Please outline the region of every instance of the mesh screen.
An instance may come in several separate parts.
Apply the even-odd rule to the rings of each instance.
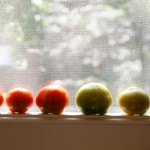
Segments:
[[[129,85],[137,85],[144,89],[150,93],[150,55],[149,51],[150,41],[150,1],[148,0],[95,0],[12,0],[1,0],[0,4],[0,85],[1,89],[5,92],[7,92],[12,88],[19,84],[31,89],[35,95],[40,88],[52,82],[56,82],[65,86],[69,92],[71,103],[74,107],[74,101],[77,90],[83,84],[91,82],[100,82],[105,84],[110,90],[114,99],[113,105],[116,106],[116,95],[121,89]]]

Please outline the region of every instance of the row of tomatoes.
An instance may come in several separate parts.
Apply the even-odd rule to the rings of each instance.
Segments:
[[[46,113],[60,114],[62,113],[64,109],[69,103],[69,96],[67,90],[66,90],[62,87],[58,85],[50,85],[41,89],[38,93],[35,99],[36,104],[43,113],[48,114]],[[0,94],[0,105],[1,107],[5,99],[6,103],[6,104],[11,112],[14,113],[23,113],[27,112],[29,108],[33,105],[34,99],[34,97],[31,91],[25,88],[19,87],[20,88],[15,88],[9,91],[6,95],[5,97],[1,91]]]
[[[105,86],[99,83],[90,83],[82,86],[77,92],[75,100],[76,104],[83,114],[87,115],[96,114],[102,115],[106,114],[107,110],[111,106],[112,102],[112,97],[110,92],[108,88]],[[42,113],[46,114],[50,113],[55,114],[61,114],[66,106],[69,105],[70,99],[67,90],[63,87],[59,85],[48,85],[41,89],[38,93],[35,99],[36,104],[41,111]],[[125,90],[120,93],[118,97],[118,103],[124,112],[130,115],[141,115],[145,113],[146,113],[149,108],[150,104],[149,96],[148,95],[143,89],[133,86]],[[15,88],[11,90],[10,90],[5,97],[5,99],[2,92],[0,92],[0,106],[4,103],[4,98],[9,109],[12,113],[25,113],[32,105],[34,101],[34,98],[32,92],[27,89],[23,88]]]

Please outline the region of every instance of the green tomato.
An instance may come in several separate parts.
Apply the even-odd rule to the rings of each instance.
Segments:
[[[112,103],[112,97],[110,91],[103,85],[99,83],[90,83],[82,86],[78,91],[76,95],[76,100],[75,100],[77,107],[79,107],[82,113],[86,115],[96,114],[103,115],[107,112],[107,110]]]
[[[130,87],[125,90],[119,94],[118,99],[118,103],[119,105],[126,114],[131,115],[142,115],[147,112],[148,108],[149,108],[150,102],[148,94],[142,89],[134,86],[133,86],[131,87]]]

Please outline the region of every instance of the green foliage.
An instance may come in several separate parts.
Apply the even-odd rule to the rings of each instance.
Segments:
[[[41,2],[41,4],[37,5],[29,0],[24,1],[16,0],[14,1],[9,1],[9,3],[3,3],[5,2],[0,3],[1,12],[2,12],[0,17],[3,18],[1,24],[0,23],[1,29],[2,30],[6,29],[6,33],[9,28],[14,32],[14,34],[11,40],[15,42],[15,40],[17,44],[20,43],[21,45],[25,45],[26,43],[26,48],[28,47],[32,47],[34,44],[36,39],[37,44],[39,42],[38,39],[39,31],[45,27],[45,24],[41,14],[43,14],[47,9],[47,3]],[[7,16],[8,17],[3,17],[3,16]]]

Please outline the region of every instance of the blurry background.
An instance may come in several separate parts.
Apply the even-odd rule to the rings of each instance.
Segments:
[[[111,91],[114,99],[114,107],[116,104],[116,96],[121,89],[130,85],[137,85],[144,89],[150,94],[150,49],[150,1],[148,0],[75,0],[1,0],[0,3],[0,87],[4,92],[8,92],[13,87],[19,84],[30,88],[35,95],[41,87],[55,81],[59,84],[63,84],[67,89],[71,98],[71,105],[75,106],[74,101],[77,90],[81,85],[90,82],[100,82],[105,84]]]

